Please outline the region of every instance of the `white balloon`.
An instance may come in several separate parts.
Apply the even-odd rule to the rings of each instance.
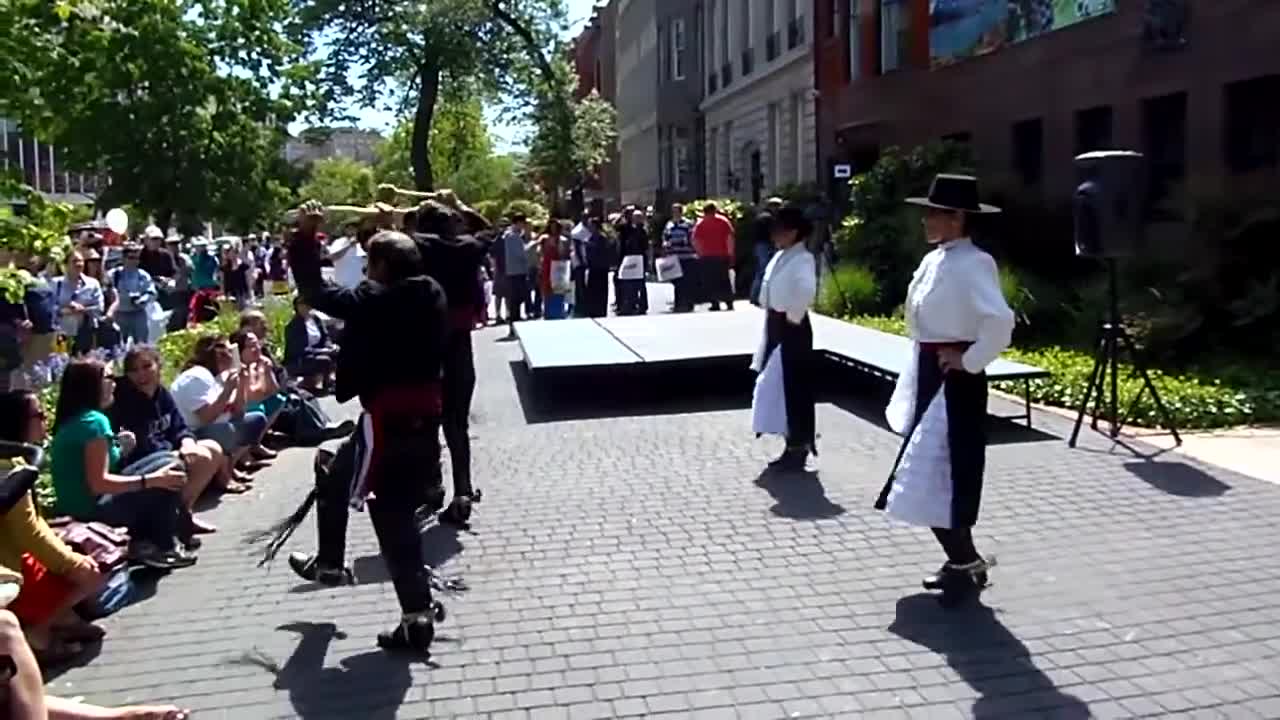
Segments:
[[[128,228],[128,217],[125,211],[119,208],[116,208],[109,211],[106,215],[106,222],[109,229],[116,234],[124,234]]]

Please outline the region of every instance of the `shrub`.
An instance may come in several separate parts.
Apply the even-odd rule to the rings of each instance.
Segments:
[[[540,204],[532,201],[524,200],[514,200],[507,205],[502,214],[502,219],[508,218],[515,213],[523,213],[527,218],[531,227],[535,228],[544,226],[549,216],[548,210]]]
[[[844,263],[825,273],[821,281],[816,305],[819,312],[830,316],[841,317],[866,313],[874,311],[879,301],[879,286],[873,273],[864,267],[853,263]]]
[[[851,179],[850,214],[835,231],[833,238],[841,258],[859,263],[873,272],[878,280],[885,300],[894,302],[905,295],[912,273],[927,250],[922,235],[918,211],[904,204],[905,197],[926,194],[935,175],[940,172],[963,171],[973,166],[972,150],[965,143],[937,142],[915,148],[906,154],[896,147],[887,148],[872,169]]]
[[[501,219],[503,207],[500,201],[494,200],[483,200],[474,204],[473,209],[491,223],[496,224]]]
[[[1196,368],[1177,373],[1154,368],[1148,371],[1175,424],[1181,429],[1211,429],[1280,420],[1280,380],[1264,366],[1240,363]],[[1004,356],[1048,370],[1052,376],[1030,382],[1031,399],[1041,404],[1078,410],[1093,369],[1094,357],[1089,353],[1061,347],[1046,347],[1034,349],[1011,349]],[[1157,427],[1162,421],[1149,393],[1144,391],[1125,422],[1142,427]],[[1120,363],[1119,406],[1127,409],[1144,386],[1129,363]],[[849,320],[859,325],[899,335],[905,334],[905,323],[899,318],[857,315]],[[996,388],[1015,394],[1022,393],[1021,382],[995,383]]]
[[[1015,314],[1019,323],[1026,325],[1029,321],[1029,316],[1036,304],[1036,299],[1024,281],[1021,275],[1015,269],[1008,267],[999,267],[999,280],[1002,292],[1008,304]]]

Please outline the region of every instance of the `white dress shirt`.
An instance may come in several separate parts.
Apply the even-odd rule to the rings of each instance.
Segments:
[[[782,251],[774,254],[766,268],[763,278],[760,296],[761,306],[766,310],[785,312],[789,321],[794,324],[801,323],[814,301],[816,293],[816,267],[814,257],[802,243],[798,243]]]
[[[980,373],[1010,345],[1016,317],[1005,300],[1000,285],[996,263],[990,255],[975,246],[969,238],[962,238],[942,244],[925,256],[910,283],[905,310],[908,333],[916,342],[925,343],[973,342],[962,358],[965,370],[971,373]]]

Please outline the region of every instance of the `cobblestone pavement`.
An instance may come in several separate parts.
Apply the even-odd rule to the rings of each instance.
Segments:
[[[1066,448],[1067,422],[1039,413],[1036,433],[1003,428],[989,454],[988,488],[978,535],[980,548],[1001,560],[983,608],[944,612],[917,584],[941,560],[928,532],[892,526],[870,507],[898,445],[877,420],[883,391],[820,405],[820,473],[759,481],[760,469],[778,447],[750,435],[745,399],[694,392],[681,403],[663,395],[664,382],[633,378],[649,402],[608,408],[600,401],[548,412],[518,399],[517,348],[493,328],[476,334],[480,381],[474,421],[477,482],[486,492],[473,535],[428,531],[428,555],[472,584],[471,592],[453,599],[430,665],[386,658],[373,647],[373,635],[396,618],[396,605],[366,518],[353,515],[350,553],[362,582],[354,588],[318,591],[297,582],[283,563],[261,571],[240,537],[291,510],[312,481],[307,450],[286,451],[252,496],[229,499],[208,514],[223,530],[207,540],[199,565],[162,580],[154,597],[105,622],[111,633],[97,659],[49,681],[52,692],[104,702],[175,700],[198,710],[198,718],[392,718],[1015,717],[1280,717],[1280,528],[1280,488],[1171,457],[1146,460],[1092,436],[1079,450]],[[314,537],[310,522],[286,549],[312,549]]]

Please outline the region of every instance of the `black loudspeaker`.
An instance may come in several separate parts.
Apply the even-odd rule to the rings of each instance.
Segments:
[[[1074,159],[1079,183],[1073,198],[1073,211],[1076,253],[1081,256],[1107,258],[1131,256],[1136,252],[1143,226],[1146,179],[1144,155],[1131,151],[1101,151],[1082,154]]]

